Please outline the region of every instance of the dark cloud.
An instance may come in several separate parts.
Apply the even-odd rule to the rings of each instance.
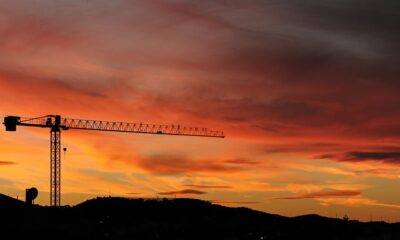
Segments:
[[[398,1],[351,0],[345,1],[293,0],[235,1],[156,1],[71,3],[44,1],[33,4],[29,1],[0,3],[0,12],[5,20],[0,30],[1,38],[0,77],[6,88],[1,91],[25,96],[38,109],[63,104],[72,113],[79,105],[87,111],[125,114],[139,119],[144,116],[162,119],[166,116],[174,120],[221,126],[233,137],[251,138],[255,135],[265,137],[284,137],[313,139],[322,137],[327,141],[333,141],[337,138],[359,138],[371,140],[391,138],[400,138],[400,119],[398,90],[400,86],[398,79],[400,61],[397,55],[400,49]],[[295,144],[291,146],[271,146],[266,152],[301,152],[317,150],[315,154],[346,151],[334,146]],[[185,161],[174,158],[172,168],[157,160],[154,168],[142,160],[138,165],[152,172],[167,174],[196,170]],[[204,162],[197,165],[198,171],[225,172],[239,170],[222,164]],[[44,11],[49,3],[54,11]]]
[[[234,166],[230,166],[226,164],[221,163],[217,161],[209,160],[192,160],[188,158],[180,156],[164,155],[157,155],[143,158],[138,161],[137,165],[143,169],[155,174],[163,174],[167,175],[180,174],[187,174],[199,172],[218,173],[229,173],[241,171],[242,169],[238,167]]]
[[[361,192],[360,191],[340,190],[336,190],[332,191],[319,192],[307,193],[293,196],[285,197],[273,198],[276,200],[288,200],[307,199],[321,198],[328,197],[344,197],[357,196],[361,194]]]
[[[345,153],[343,158],[340,160],[345,161],[355,162],[364,161],[379,161],[387,163],[398,164],[400,164],[400,152],[360,152],[354,151],[356,152],[349,152]]]
[[[399,15],[393,10],[399,7],[398,1],[392,0],[383,2],[354,0],[348,1],[320,1],[316,0],[300,1],[293,1],[282,1],[274,6],[267,1],[259,6],[267,12],[267,7],[280,13],[280,18],[267,28],[262,29],[262,37],[269,38],[275,38],[272,45],[268,44],[262,45],[265,52],[254,59],[260,60],[265,59],[265,64],[272,60],[276,60],[274,66],[278,65],[284,71],[295,74],[300,73],[296,80],[307,74],[333,68],[352,75],[365,76],[372,73],[394,78],[393,73],[397,72],[394,63],[399,63],[398,59],[391,51],[399,48],[398,42],[400,35],[396,30],[399,26]],[[343,78],[335,81],[345,81]],[[272,19],[265,17],[267,21]],[[268,46],[275,49],[271,50]]]
[[[176,191],[164,192],[160,192],[157,194],[164,195],[200,195],[205,194],[207,193],[202,191],[191,189],[186,189],[184,190]]]
[[[354,162],[373,161],[377,161],[392,164],[400,164],[400,152],[396,151],[350,151],[348,152],[332,154],[324,154],[313,157],[316,159],[328,159],[345,162]],[[380,147],[380,149],[397,150],[399,149],[396,147]],[[376,147],[370,147],[373,148],[378,148]]]
[[[192,188],[205,189],[229,189],[233,188],[232,186],[216,185],[199,185],[185,184],[187,185],[183,185],[183,186]]]
[[[351,1],[346,2],[296,1],[284,1],[279,4],[273,4],[269,1],[248,4],[247,8],[256,13],[266,13],[243,18],[258,21],[258,34],[236,31],[238,38],[229,42],[217,52],[222,55],[217,62],[206,64],[205,69],[219,69],[225,72],[240,72],[242,77],[224,76],[225,83],[217,81],[208,87],[190,86],[188,94],[202,92],[201,101],[208,107],[200,112],[196,111],[187,112],[199,117],[210,116],[216,117],[233,125],[239,122],[252,122],[254,126],[265,130],[269,134],[283,135],[320,134],[322,128],[327,135],[334,134],[366,136],[375,136],[374,132],[379,132],[383,136],[398,136],[399,124],[385,121],[376,126],[374,120],[379,118],[400,119],[397,107],[400,103],[395,90],[399,86],[397,65],[399,60],[393,54],[393,49],[399,49],[397,25],[400,17],[393,11],[393,7],[399,5],[394,0],[386,3]],[[225,18],[233,23],[250,29],[254,27],[250,21],[239,22],[232,18]],[[224,89],[228,96],[237,94],[234,98],[215,95],[216,89]],[[194,106],[201,104],[187,96],[182,96],[184,100]],[[269,18],[271,10],[283,14],[277,19]],[[256,17],[265,16],[265,19],[253,19]],[[172,107],[177,107],[176,103],[171,103]],[[208,91],[200,91],[205,87]],[[259,76],[253,78],[253,73]]]

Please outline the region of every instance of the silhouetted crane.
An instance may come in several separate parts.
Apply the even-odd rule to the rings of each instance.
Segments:
[[[6,127],[6,131],[16,131],[16,126],[24,126],[46,128],[50,128],[50,206],[60,206],[61,202],[60,194],[61,190],[61,130],[77,129],[86,130],[106,131],[117,132],[153,134],[187,136],[206,137],[225,138],[223,131],[212,131],[206,128],[189,127],[185,127],[178,125],[161,125],[137,123],[116,122],[78,119],[73,119],[63,118],[59,115],[49,115],[45,116],[32,118],[24,118],[17,116],[6,116],[3,123]]]

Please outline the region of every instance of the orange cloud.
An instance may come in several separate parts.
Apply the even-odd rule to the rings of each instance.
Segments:
[[[221,204],[226,205],[224,204],[228,205],[230,204],[237,205],[246,204],[244,205],[251,204],[257,204],[261,202],[251,201],[233,201],[217,200],[212,200],[209,202],[216,204]]]
[[[184,185],[182,186],[189,187],[203,189],[229,189],[233,188],[232,186],[228,186],[216,185],[198,185],[186,184],[188,185]]]
[[[233,164],[244,165],[257,165],[261,163],[257,161],[248,160],[250,159],[240,158],[236,158],[238,159],[233,159],[224,161],[224,162]]]
[[[356,198],[351,198],[343,199],[333,198],[319,199],[321,205],[329,206],[332,205],[340,205],[352,207],[372,206],[381,207],[391,208],[400,209],[400,204],[388,203],[383,203],[378,201],[365,198],[361,197],[354,197]]]
[[[7,161],[0,161],[0,165],[4,165],[2,166],[7,165],[12,165],[17,164],[15,162]]]
[[[398,169],[394,169],[389,166],[388,168],[369,168],[362,170],[358,170],[354,171],[355,174],[368,175],[372,176],[385,178],[390,179],[399,179],[400,177],[400,172]]]
[[[274,199],[279,200],[288,200],[307,199],[321,198],[328,197],[343,197],[356,196],[361,194],[361,192],[357,191],[339,190],[334,190],[336,191],[315,192],[302,194],[300,195],[285,197],[274,198]]]
[[[242,169],[238,167],[228,166],[230,165],[223,164],[217,161],[207,160],[192,160],[188,158],[179,156],[158,155],[154,156],[141,158],[136,164],[141,168],[155,174],[163,174],[167,175],[180,174],[187,174],[196,172],[211,173],[229,173],[241,171]]]
[[[157,194],[164,195],[199,195],[206,194],[206,192],[196,190],[192,189],[186,189],[184,190],[176,191],[164,192],[160,192]]]

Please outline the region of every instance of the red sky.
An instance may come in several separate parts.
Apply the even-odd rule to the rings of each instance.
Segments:
[[[63,145],[69,149],[63,159],[62,180],[63,204],[73,204],[97,195],[113,195],[133,197],[182,196],[194,197],[232,206],[243,206],[289,216],[313,213],[331,217],[347,215],[352,219],[400,221],[400,169],[400,136],[399,57],[400,43],[398,7],[397,1],[352,0],[348,1],[287,0],[277,1],[163,1],[159,0],[113,1],[10,1],[0,1],[0,114],[33,117],[59,113],[62,117],[167,124],[175,123],[224,130],[227,139],[157,136],[79,131],[71,130],[63,133]],[[40,192],[39,203],[48,204],[49,178],[49,132],[45,129],[20,128],[15,132],[0,131],[0,193],[22,197],[25,187],[37,186]]]

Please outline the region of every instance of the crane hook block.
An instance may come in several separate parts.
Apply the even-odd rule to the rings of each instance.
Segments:
[[[16,116],[8,116],[4,118],[4,123],[3,123],[6,127],[6,131],[16,131],[16,127],[19,123],[21,118]]]

